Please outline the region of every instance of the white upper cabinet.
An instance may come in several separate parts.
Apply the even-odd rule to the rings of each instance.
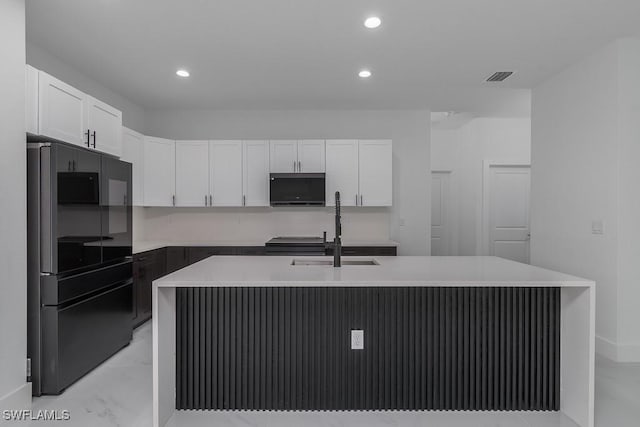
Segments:
[[[341,197],[341,206],[356,206],[359,200],[358,149],[358,140],[326,140],[326,206],[335,206],[335,192],[339,190]]]
[[[297,143],[298,151],[297,149],[298,161],[298,172],[311,173],[321,173],[325,172],[325,140],[302,140]]]
[[[144,146],[144,206],[173,206],[175,203],[175,141],[152,137],[145,137]]]
[[[268,141],[257,140],[243,141],[243,206],[270,206],[269,193],[269,171],[270,167],[269,154],[270,150]]]
[[[209,141],[176,141],[175,146],[175,206],[198,206],[203,207],[209,205]]]
[[[270,140],[270,169],[271,173],[290,173],[297,172],[298,152],[298,146],[297,148],[298,141],[294,140]]]
[[[40,135],[77,145],[87,147],[86,110],[87,95],[67,84],[41,71],[38,78],[39,103],[39,110],[38,114]]]
[[[86,107],[87,129],[90,133],[89,143],[90,147],[99,151],[119,157],[122,153],[122,112],[114,108],[95,98],[88,96],[85,103]]]
[[[392,142],[389,140],[359,140],[359,206],[392,206]]]
[[[243,205],[243,146],[242,141],[226,140],[217,140],[209,142],[209,174],[210,206],[237,207]]]
[[[289,173],[304,172],[308,173],[317,172],[325,172],[325,140],[270,140],[270,171],[273,173]]]
[[[25,105],[26,109],[25,113],[26,125],[26,132],[33,135],[38,135],[39,132],[38,127],[38,70],[29,65],[26,65],[25,83],[26,83],[26,101]]]
[[[143,194],[144,194],[144,179],[143,175],[144,167],[144,136],[141,134],[130,129],[122,127],[122,154],[121,159],[132,164],[132,186],[133,196],[132,200],[134,206],[143,206],[144,202]]]
[[[90,96],[44,72],[27,65],[26,70],[26,121],[27,133],[46,137],[117,156],[122,155],[122,112],[97,99]]]

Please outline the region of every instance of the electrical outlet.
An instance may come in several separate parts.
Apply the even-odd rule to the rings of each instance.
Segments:
[[[364,348],[364,331],[362,330],[351,330],[351,349],[354,350],[363,350]]]
[[[599,235],[605,234],[604,233],[604,224],[603,220],[593,220],[592,223],[592,234]]]

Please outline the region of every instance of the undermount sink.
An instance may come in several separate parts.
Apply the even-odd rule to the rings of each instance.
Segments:
[[[325,259],[327,260],[308,259],[293,259],[290,265],[297,266],[333,266],[333,260]],[[341,259],[342,266],[373,266],[380,265],[378,261],[374,259]]]

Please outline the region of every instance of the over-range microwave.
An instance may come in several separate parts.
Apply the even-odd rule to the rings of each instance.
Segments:
[[[270,176],[270,202],[271,206],[325,206],[325,173],[272,173]]]

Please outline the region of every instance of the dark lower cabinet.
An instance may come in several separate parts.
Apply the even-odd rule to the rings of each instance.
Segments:
[[[345,256],[397,256],[397,247],[393,246],[344,246],[342,249],[342,255]],[[333,255],[333,249],[330,248],[326,250],[326,255]]]
[[[152,281],[167,274],[167,247],[134,255],[133,260],[133,278],[134,282],[133,297],[133,325],[136,327],[150,319],[152,311]]]
[[[151,302],[152,296],[152,282],[159,278],[212,256],[257,256],[266,255],[264,246],[170,246],[133,255],[133,275],[134,279],[133,302],[133,326],[137,327],[151,318],[152,310]],[[373,246],[369,247],[348,247],[343,247],[343,256],[397,256],[397,248]],[[326,255],[332,255],[332,250],[328,249]]]

